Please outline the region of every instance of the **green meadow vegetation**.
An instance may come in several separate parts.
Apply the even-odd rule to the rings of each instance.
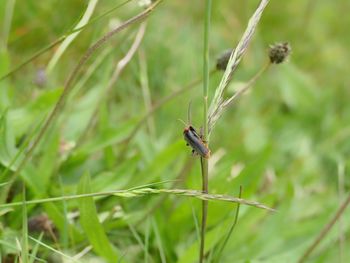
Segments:
[[[1,0],[0,5],[0,263],[28,262],[176,262],[180,263],[209,262],[275,263],[286,262],[350,262],[349,156],[350,152],[350,109],[348,105],[350,76],[349,1],[303,0],[286,1],[250,0],[224,1],[201,0],[185,1],[155,0],[73,0]]]

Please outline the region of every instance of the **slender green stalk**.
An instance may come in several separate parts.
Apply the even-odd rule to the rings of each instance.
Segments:
[[[161,263],[165,263],[166,261],[165,251],[164,250],[163,243],[159,230],[158,225],[155,219],[152,219],[152,225],[154,230],[155,238],[157,245],[161,262]]]
[[[145,52],[141,49],[138,51],[139,55],[140,79],[140,84],[144,102],[144,104],[146,112],[147,112],[152,108],[152,104],[151,93],[149,87],[149,82],[147,69],[147,65]],[[148,118],[147,123],[147,125],[148,131],[152,140],[154,141],[156,136],[156,130],[154,120],[153,118]]]
[[[33,237],[29,236],[30,239],[40,245],[44,247],[52,252],[61,256],[69,260],[69,262],[80,262],[74,258],[67,255],[58,250],[54,249],[53,247],[49,246],[41,241],[42,240],[39,240]]]
[[[203,199],[202,204],[202,218],[201,225],[200,246],[199,261],[200,263],[204,262],[205,239],[206,227],[207,220],[208,206],[208,201]],[[208,162],[205,158],[201,158],[201,162],[202,180],[202,192],[206,194],[208,193]]]
[[[220,248],[219,249],[218,255],[216,258],[215,262],[220,262],[221,256],[224,249],[231,236],[234,229],[236,225],[237,225],[239,212],[240,208],[240,204],[237,204],[234,221],[229,230]],[[240,186],[239,194],[239,198],[241,198],[242,194],[242,186]]]
[[[21,262],[26,263],[27,263],[29,258],[28,255],[29,250],[28,249],[28,231],[27,212],[26,195],[26,191],[24,181],[22,184],[22,238],[21,257]]]
[[[68,36],[64,35],[55,40],[54,41],[38,51],[24,61],[14,67],[9,71],[0,77],[0,81],[4,80],[5,79],[15,73],[28,64],[46,52],[51,49],[55,46],[63,41],[63,40]]]
[[[14,8],[16,0],[8,0],[6,4],[6,8],[5,15],[3,23],[3,32],[2,36],[3,40],[1,42],[3,43],[1,43],[5,49],[7,48],[9,35],[10,31],[13,13]]]
[[[345,185],[345,165],[344,161],[340,160],[338,162],[338,204],[340,205],[343,199],[344,199]],[[338,221],[338,230],[339,250],[339,262],[344,262],[344,255],[345,249],[344,251],[345,245],[345,240],[346,240],[344,224],[344,216],[340,216],[339,220]]]
[[[349,206],[350,202],[350,193],[347,198],[338,209],[335,214],[329,222],[325,225],[316,238],[303,254],[298,261],[298,263],[302,263],[306,261],[310,255],[324,238],[339,219],[343,214],[347,207]]]
[[[209,32],[211,12],[211,0],[206,0],[205,10],[204,31],[204,39],[203,62],[203,101],[204,105],[203,116],[203,140],[207,142],[208,134],[208,100],[209,78],[210,73],[209,70]],[[199,261],[200,263],[204,262],[205,241],[206,225],[207,221],[208,205],[208,201],[203,199],[202,204],[202,214],[201,231],[201,235],[199,255]],[[201,158],[202,187],[202,192],[206,194],[208,193],[208,160],[204,158]]]

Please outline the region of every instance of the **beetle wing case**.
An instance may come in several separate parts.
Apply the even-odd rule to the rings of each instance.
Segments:
[[[191,126],[184,128],[184,133],[183,131],[185,141],[191,146],[194,151],[202,157],[205,158],[209,158],[210,156],[210,151],[206,145],[198,134],[196,130]]]

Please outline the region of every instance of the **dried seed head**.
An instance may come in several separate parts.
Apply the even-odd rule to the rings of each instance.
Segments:
[[[48,234],[51,232],[55,232],[57,231],[53,224],[53,223],[48,217],[46,214],[42,214],[33,217],[28,220],[28,230],[31,232],[43,232],[47,234]]]
[[[234,50],[235,49],[229,49],[227,50],[226,50],[222,53],[220,55],[217,59],[216,68],[217,70],[221,70],[225,71],[229,60],[231,55]]]
[[[291,51],[291,48],[288,42],[283,42],[285,43],[278,43],[270,46],[269,52],[269,56],[271,63],[278,64],[284,62],[287,58]]]

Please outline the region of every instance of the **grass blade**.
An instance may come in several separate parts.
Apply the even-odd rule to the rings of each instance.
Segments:
[[[47,68],[47,73],[50,74],[60,58],[69,46],[79,34],[82,31],[80,30],[71,34],[66,38],[65,39],[58,48],[53,56],[49,62]],[[90,0],[87,7],[85,12],[80,20],[74,29],[78,29],[86,25],[92,15],[97,4],[98,0]]]
[[[79,200],[80,220],[82,226],[85,232],[90,243],[95,251],[109,262],[115,262],[118,260],[119,256],[115,248],[110,243],[101,223],[99,221],[95,203],[92,197],[87,197]],[[90,178],[88,174],[84,174],[81,180],[78,187],[78,194],[91,193]]]
[[[71,257],[65,254],[60,251],[53,248],[54,247],[49,246],[41,241],[30,236],[29,235],[29,239],[30,239],[42,246],[55,253],[71,261],[68,262],[80,262]]]
[[[29,259],[28,252],[28,224],[27,211],[26,196],[26,192],[25,185],[23,182],[22,187],[22,234],[21,253],[21,262],[26,263],[27,263]]]

